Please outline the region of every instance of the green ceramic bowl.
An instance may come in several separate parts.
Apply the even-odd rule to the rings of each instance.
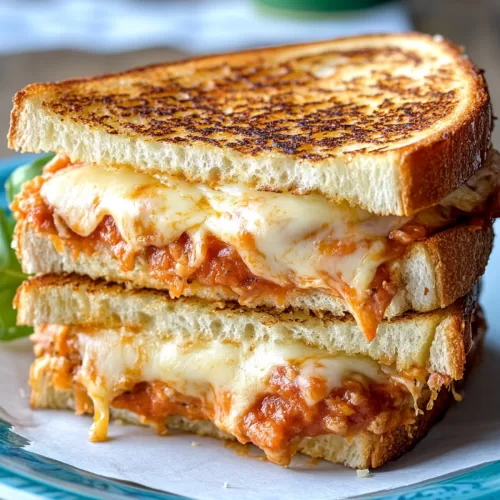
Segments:
[[[345,11],[361,9],[374,6],[389,0],[254,0],[259,6],[276,10],[292,12],[299,12],[320,13]]]

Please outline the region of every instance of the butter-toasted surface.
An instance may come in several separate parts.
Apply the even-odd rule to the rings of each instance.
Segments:
[[[142,171],[177,175],[191,181],[240,182],[264,190],[307,192],[318,192],[332,199],[343,199],[377,213],[405,215],[436,203],[468,179],[484,163],[490,141],[492,123],[490,102],[485,82],[479,70],[453,44],[419,34],[369,36],[215,56],[133,70],[120,74],[49,84],[34,84],[19,92],[15,99],[9,138],[10,147],[26,151],[51,150],[68,154],[74,160],[131,166]]]

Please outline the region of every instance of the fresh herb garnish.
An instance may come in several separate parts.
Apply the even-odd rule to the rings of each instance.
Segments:
[[[42,174],[43,167],[56,155],[51,153],[15,169],[5,183],[5,191],[9,203],[12,203],[14,196],[18,194],[21,190],[22,185],[27,181]]]
[[[11,305],[18,287],[27,277],[22,271],[14,251],[11,246],[15,222],[11,215],[0,209],[0,341],[7,341],[29,335],[32,331],[31,327],[16,326],[16,312]],[[18,168],[13,172],[6,182],[5,189],[8,201],[11,203],[15,195],[19,193],[23,183],[41,174],[44,165],[50,161],[55,155],[50,154]]]

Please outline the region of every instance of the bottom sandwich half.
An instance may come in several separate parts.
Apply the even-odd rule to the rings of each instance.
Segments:
[[[231,304],[205,302],[195,299],[170,299],[166,293],[149,290],[131,290],[121,286],[74,276],[44,276],[28,280],[17,293],[18,322],[35,326],[34,341],[36,358],[29,373],[32,390],[31,403],[34,408],[66,408],[95,415],[89,438],[94,441],[106,440],[110,417],[153,426],[163,435],[169,428],[256,444],[275,463],[287,465],[296,451],[356,468],[377,467],[409,450],[430,428],[457,396],[453,383],[461,382],[481,347],[485,329],[477,304],[475,290],[445,309],[430,313],[408,314],[380,325],[375,339],[369,344],[353,319],[311,315],[294,311],[278,313],[265,310],[248,310]]]

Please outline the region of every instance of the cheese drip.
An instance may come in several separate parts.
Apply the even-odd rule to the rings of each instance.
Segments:
[[[365,294],[379,266],[388,259],[387,238],[391,230],[401,227],[409,218],[394,216],[377,216],[359,208],[350,207],[344,203],[335,204],[318,195],[297,196],[286,193],[261,192],[237,185],[225,186],[214,189],[202,184],[192,184],[176,179],[159,180],[126,168],[110,171],[96,165],[84,165],[77,168],[65,169],[48,178],[42,187],[41,194],[46,202],[71,230],[83,237],[89,236],[106,216],[112,217],[122,237],[133,250],[139,251],[150,245],[161,248],[176,240],[184,233],[188,233],[192,240],[200,242],[208,232],[234,248],[253,274],[282,286],[293,285],[300,288],[331,289],[333,283],[344,284],[354,289],[360,298]],[[192,263],[202,262],[203,244],[193,245]]]
[[[361,377],[374,383],[386,383],[390,380],[381,370],[378,363],[368,358],[342,355],[330,355],[318,349],[308,347],[299,342],[278,343],[269,341],[256,344],[245,342],[238,344],[215,340],[193,345],[180,345],[171,340],[165,340],[146,332],[134,333],[127,330],[100,329],[87,333],[83,330],[78,335],[78,348],[83,363],[77,375],[77,381],[84,386],[94,404],[94,420],[89,439],[96,441],[105,440],[108,429],[109,405],[116,396],[142,382],[162,381],[177,392],[200,400],[207,406],[214,408],[214,425],[234,435],[242,441],[247,441],[240,433],[241,416],[254,404],[258,397],[266,392],[270,374],[278,366],[294,365],[299,368],[300,391],[309,405],[316,405],[318,396],[311,388],[311,378],[325,379],[327,392],[342,385],[349,377]],[[230,395],[230,406],[227,411],[221,410],[224,406],[223,399]]]

